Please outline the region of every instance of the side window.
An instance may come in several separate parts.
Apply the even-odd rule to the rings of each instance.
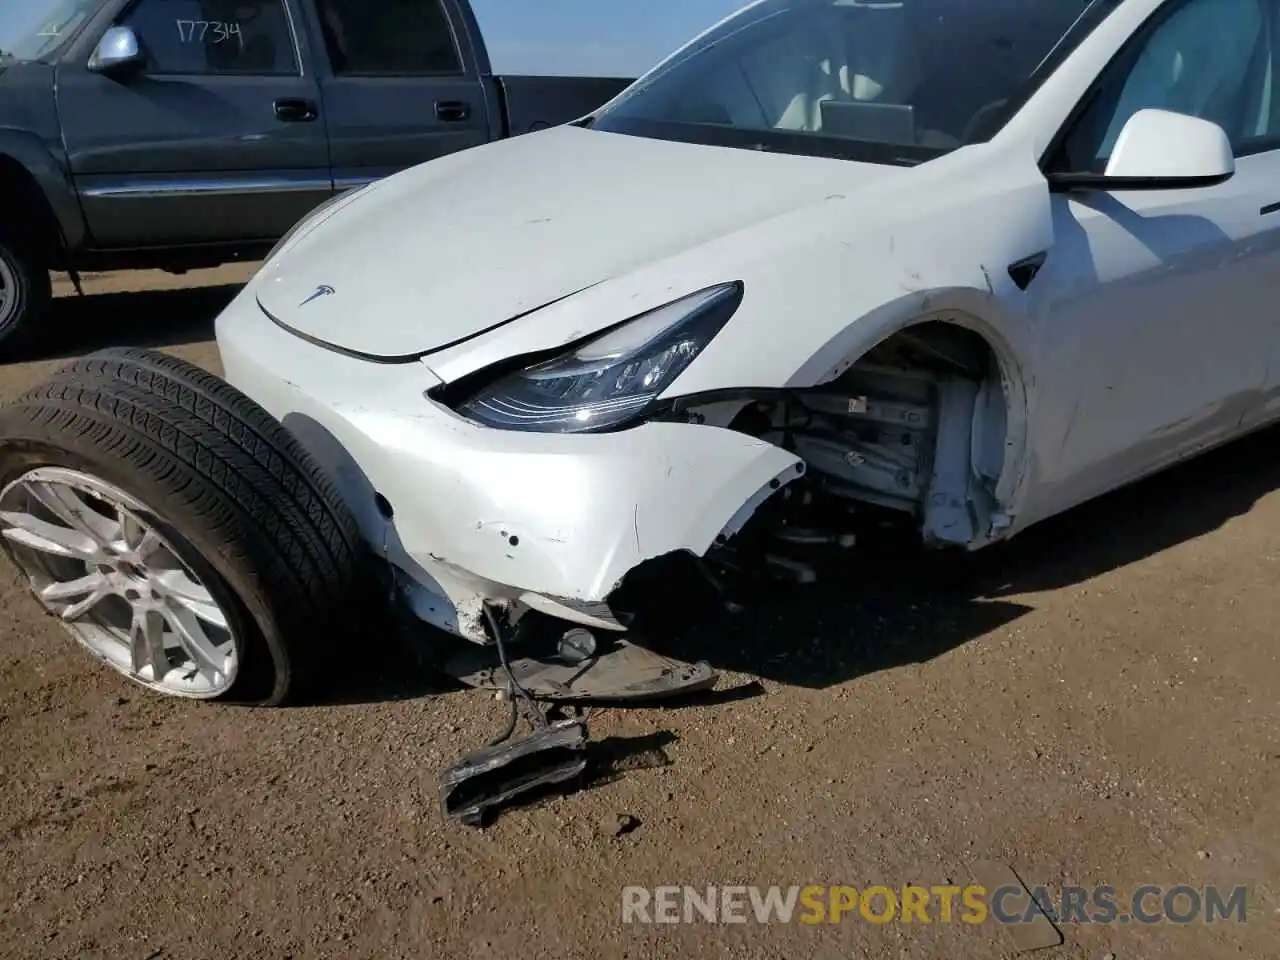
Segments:
[[[296,75],[300,72],[293,34],[283,0],[140,0],[118,23],[133,29],[147,58],[147,72],[154,74],[179,75]]]
[[[449,19],[439,0],[318,0],[324,37],[335,74],[355,76],[457,76],[464,72]]]
[[[1280,136],[1280,90],[1272,94],[1277,53],[1273,40],[1274,19],[1280,8],[1279,0],[1185,0],[1111,64],[1104,75],[1093,100],[1066,138],[1064,162],[1071,171],[1103,172],[1122,127],[1135,112],[1149,107],[1179,112],[1215,122],[1227,132],[1237,157],[1255,151]]]

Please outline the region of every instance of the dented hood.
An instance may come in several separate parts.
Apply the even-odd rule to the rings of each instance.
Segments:
[[[410,359],[454,346],[557,300],[825,198],[837,190],[847,194],[909,173],[902,168],[668,142],[562,126],[443,157],[378,183],[298,235],[264,267],[258,288],[259,302],[279,323],[312,340],[372,359]]]

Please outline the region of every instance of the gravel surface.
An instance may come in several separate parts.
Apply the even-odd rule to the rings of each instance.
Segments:
[[[483,832],[444,821],[435,789],[439,770],[501,728],[502,704],[424,674],[373,636],[351,638],[365,662],[327,705],[273,711],[166,702],[95,666],[28,598],[7,563],[0,573],[0,957],[28,958],[558,958],[987,958],[1015,956],[1009,933],[991,924],[907,924],[639,925],[620,922],[623,885],[967,884],[979,860],[1008,864],[1029,884],[1113,885],[1123,894],[1142,883],[1249,885],[1248,923],[1065,926],[1066,943],[1036,957],[1114,959],[1280,957],[1280,593],[1280,462],[1273,430],[1045,524],[1003,547],[961,559],[884,558],[795,602],[768,607],[717,636],[690,639],[691,653],[727,671],[719,693],[691,704],[591,713],[605,762],[584,790],[508,812]],[[2,397],[38,382],[63,359],[117,341],[159,346],[217,370],[211,319],[247,274],[243,266],[178,278],[147,274],[89,278],[90,297],[60,300],[39,359],[0,367]]]

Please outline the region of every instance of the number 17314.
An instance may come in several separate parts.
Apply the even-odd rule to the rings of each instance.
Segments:
[[[216,45],[237,39],[243,46],[243,38],[240,23],[233,22],[177,19],[175,23],[179,34],[180,41],[184,43],[210,43]]]

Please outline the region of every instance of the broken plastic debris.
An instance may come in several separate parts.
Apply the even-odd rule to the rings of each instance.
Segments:
[[[564,783],[581,775],[587,766],[586,748],[588,736],[586,722],[575,717],[550,724],[521,740],[505,742],[478,750],[464,757],[442,774],[440,787],[442,808],[446,816],[453,817],[468,825],[483,826],[490,813],[537,789]]]

